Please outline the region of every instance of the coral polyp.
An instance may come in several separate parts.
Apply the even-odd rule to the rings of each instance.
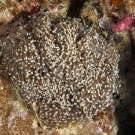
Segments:
[[[118,77],[118,65],[119,57],[112,43],[111,42],[107,43],[105,39],[93,28],[85,29],[81,23],[79,19],[71,18],[63,19],[59,19],[54,16],[50,14],[44,13],[39,13],[29,17],[28,21],[24,22],[16,27],[5,39],[4,43],[3,56],[2,62],[6,69],[10,77],[13,82],[17,82],[20,87],[20,94],[25,102],[29,105],[34,106],[33,110],[35,110],[38,115],[41,122],[49,128],[56,128],[65,126],[79,122],[81,122],[86,118],[88,118],[94,115],[99,111],[103,109],[111,104],[111,99],[112,93],[116,91],[117,88],[116,81]]]

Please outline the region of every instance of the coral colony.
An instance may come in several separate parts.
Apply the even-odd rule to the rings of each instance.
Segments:
[[[79,19],[72,18],[62,19],[58,19],[54,16],[46,13],[38,14],[29,17],[29,21],[25,22],[25,21],[20,25],[12,32],[7,36],[3,44],[5,45],[3,52],[3,57],[2,62],[13,82],[17,82],[20,87],[20,94],[25,102],[29,105],[35,106],[34,110],[36,111],[43,124],[50,128],[56,128],[65,126],[79,122],[81,122],[86,118],[88,118],[94,115],[99,111],[110,105],[111,101],[112,93],[116,91],[117,88],[116,81],[118,77],[118,63],[119,57],[116,52],[112,43],[111,42],[107,43],[105,39],[100,35],[98,34],[96,30],[92,28],[86,29],[81,24]]]

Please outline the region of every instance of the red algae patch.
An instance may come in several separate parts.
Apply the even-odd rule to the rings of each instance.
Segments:
[[[33,135],[34,133],[34,131],[32,127],[33,120],[33,116],[27,112],[23,111],[19,111],[17,107],[17,101],[13,100],[15,99],[13,95],[15,95],[10,91],[11,89],[11,85],[9,81],[4,76],[0,74],[0,135],[11,135],[11,134],[15,135],[19,135],[23,134],[28,135]],[[2,68],[0,66],[0,70],[3,74]]]

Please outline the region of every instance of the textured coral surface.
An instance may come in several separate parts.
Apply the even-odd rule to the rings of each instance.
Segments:
[[[126,32],[126,34],[122,31],[120,36],[119,34],[114,35],[114,40],[119,44],[118,49],[121,55],[122,63],[121,61],[119,66],[122,68],[120,72],[120,77],[122,86],[120,94],[115,97],[118,101],[118,105],[116,105],[115,114],[116,120],[118,127],[118,133],[117,131],[113,110],[109,107],[102,111],[97,114],[98,115],[93,117],[94,121],[90,120],[83,123],[78,126],[70,126],[66,128],[59,130],[50,130],[41,128],[40,125],[35,117],[27,111],[23,109],[20,104],[16,98],[18,95],[12,92],[10,87],[12,83],[7,78],[6,74],[2,68],[0,68],[0,135],[7,135],[14,134],[19,135],[23,134],[34,135],[82,135],[86,134],[91,135],[101,135],[105,134],[110,135],[135,135],[135,109],[134,99],[135,91],[134,93],[135,85],[134,86],[135,79],[134,74],[135,76],[134,65],[135,58],[134,56],[129,61],[129,58],[131,51],[135,54],[134,52],[135,42],[135,31],[134,24],[127,30],[131,30],[130,33]],[[44,9],[48,9],[50,13],[56,14],[56,11],[58,11],[57,13],[65,17],[69,5],[70,3],[70,7],[68,13],[71,17],[79,16],[81,8],[82,8],[81,16],[86,26],[92,23],[93,26],[96,27],[98,19],[103,22],[102,27],[99,22],[100,27],[106,30],[110,30],[110,21],[116,24],[128,13],[135,15],[135,4],[134,0],[125,0],[122,7],[122,0],[100,0],[100,2],[97,0],[88,1],[89,0],[65,0],[45,0],[41,1],[29,0],[18,0],[19,2],[15,0],[0,0],[0,35],[4,32],[7,37],[6,32],[2,25],[7,23],[15,17],[19,13],[23,10],[34,13],[41,7]],[[35,101],[34,103],[30,105],[37,114],[38,107]],[[19,24],[11,24],[8,29],[12,28],[12,30]],[[3,45],[0,41],[0,56],[1,54],[1,49],[3,49]],[[125,40],[128,41],[125,48]],[[84,5],[84,8],[83,5],[84,1],[87,1]],[[108,38],[109,34],[105,32]],[[132,45],[132,51],[130,45]],[[124,60],[128,60],[125,63]],[[40,3],[42,5],[37,5]],[[89,21],[87,24],[87,19]],[[105,25],[107,21],[107,26]]]
[[[108,133],[109,130],[110,132],[110,127],[107,126],[110,126],[106,123],[109,122],[109,123],[112,121],[106,121],[106,119],[112,120],[110,118],[111,114],[107,115],[105,115],[99,114],[97,118],[95,116],[95,120],[98,122],[95,122],[91,120],[87,120],[86,122],[79,126],[75,127],[69,126],[71,127],[59,130],[53,130],[53,131],[41,128],[42,127],[39,127],[37,122],[32,115],[28,111],[24,110],[20,104],[19,104],[17,99],[16,101],[17,96],[16,94],[11,92],[11,83],[8,79],[7,76],[4,76],[4,70],[2,66],[0,67],[0,71],[2,71],[0,77],[0,135],[12,135],[10,134],[17,135],[24,135],[22,134],[29,135],[87,135],[94,135],[92,134],[99,135],[103,135],[103,132],[104,132]],[[102,127],[100,126],[104,126],[103,130],[102,132]],[[103,119],[104,121],[104,122],[102,121]],[[100,124],[100,125],[98,124],[99,122]]]
[[[50,128],[55,127],[59,127],[68,125],[70,123],[75,123],[81,121],[85,118],[96,114],[100,110],[105,108],[109,106],[111,102],[112,94],[116,90],[117,86],[115,83],[117,78],[118,68],[118,62],[119,58],[114,48],[112,43],[107,43],[105,39],[98,34],[96,30],[92,28],[84,29],[78,19],[70,19],[70,18],[59,20],[53,16],[46,13],[39,13],[39,14],[31,16],[26,24],[16,27],[15,32],[13,31],[5,38],[3,54],[3,63],[6,67],[8,73],[13,81],[17,82],[21,88],[20,93],[22,97],[27,104],[32,105],[33,109],[39,116],[44,124]]]

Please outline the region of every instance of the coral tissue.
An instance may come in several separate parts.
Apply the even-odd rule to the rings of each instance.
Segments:
[[[99,111],[110,105],[112,93],[116,91],[117,87],[116,82],[118,75],[118,62],[119,58],[111,42],[107,43],[105,39],[100,35],[98,34],[96,30],[92,28],[86,29],[81,24],[79,19],[72,18],[62,19],[58,19],[54,16],[46,13],[39,13],[29,17],[28,21],[24,22],[16,27],[14,31],[9,34],[5,39],[4,43],[3,57],[2,62],[13,82],[17,82],[20,87],[20,94],[25,102],[29,105],[34,105],[37,113],[43,124],[50,128],[54,128],[66,126],[69,124],[73,124],[78,122],[82,122],[86,117],[90,117],[94,115]]]

